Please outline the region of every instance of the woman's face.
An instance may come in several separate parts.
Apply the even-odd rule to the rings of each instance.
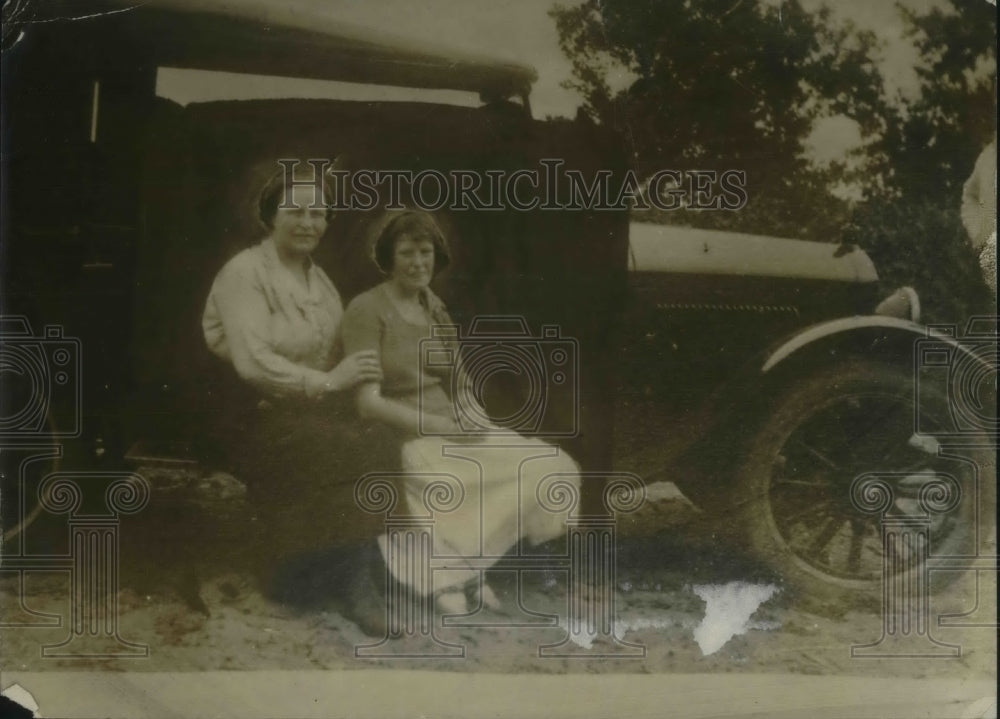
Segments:
[[[310,254],[317,246],[327,227],[326,210],[322,207],[312,207],[314,200],[314,186],[299,186],[293,187],[290,193],[286,194],[287,205],[295,205],[283,208],[279,206],[274,217],[273,228],[271,235],[279,252],[287,256],[304,257]]]
[[[426,239],[412,239],[405,236],[397,241],[394,250],[391,277],[394,282],[403,289],[413,291],[425,288],[429,285],[433,276],[435,255],[433,241]]]

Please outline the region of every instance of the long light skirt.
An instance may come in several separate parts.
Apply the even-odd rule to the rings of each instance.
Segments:
[[[539,439],[521,436],[513,432],[503,432],[470,443],[435,437],[425,437],[407,442],[402,449],[406,511],[413,517],[433,518],[433,555],[436,560],[446,558],[449,569],[434,572],[433,588],[435,592],[457,588],[479,576],[479,570],[468,568],[467,559],[499,560],[522,538],[533,544],[565,536],[568,513],[577,510],[580,485],[579,466],[566,452]],[[408,582],[391,563],[396,580]],[[386,555],[387,541],[384,534],[379,543]]]

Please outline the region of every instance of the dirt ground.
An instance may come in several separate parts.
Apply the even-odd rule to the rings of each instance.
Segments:
[[[380,648],[390,656],[357,656],[358,648],[375,642],[341,616],[332,602],[301,609],[264,598],[246,559],[247,534],[259,531],[238,497],[227,496],[223,478],[191,477],[226,508],[206,520],[206,512],[154,500],[141,524],[135,517],[121,524],[122,563],[117,595],[118,637],[125,642],[148,647],[148,657],[42,657],[42,646],[59,644],[69,636],[69,573],[62,571],[28,571],[22,588],[10,572],[0,578],[0,600],[3,611],[3,666],[10,670],[197,671],[215,669],[347,669],[377,666],[463,672],[603,673],[738,672],[901,677],[996,677],[996,637],[992,627],[931,627],[920,643],[917,654],[944,651],[932,641],[961,646],[960,655],[951,657],[851,658],[851,646],[875,642],[882,634],[882,617],[877,607],[854,611],[831,604],[815,614],[782,588],[780,580],[734,550],[715,543],[695,510],[667,484],[654,486],[654,500],[618,525],[614,636],[568,635],[565,571],[524,572],[519,603],[516,576],[510,572],[492,572],[488,579],[503,603],[500,611],[485,611],[465,622],[474,626],[442,626],[441,616],[435,615],[434,642],[417,643],[420,652],[433,651],[453,656],[400,657],[400,644],[389,643]],[[777,591],[751,614],[745,628],[707,656],[694,637],[707,612],[698,587],[737,582],[775,586]],[[968,576],[932,601],[931,618],[942,612],[965,612],[974,608],[974,577]],[[558,626],[511,626],[523,618],[518,609],[557,617]],[[93,654],[124,650],[121,643],[93,640],[81,647]],[[542,645],[560,645],[575,656],[543,656]],[[995,595],[984,597],[987,620],[995,622]],[[47,614],[61,618],[61,626],[37,626]],[[152,561],[157,541],[174,549]],[[179,527],[199,523],[200,533],[179,531]],[[129,556],[129,547],[142,548],[141,557]],[[8,626],[26,621],[34,626]]]

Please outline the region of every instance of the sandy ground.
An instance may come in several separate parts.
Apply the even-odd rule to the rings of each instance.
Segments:
[[[420,652],[438,652],[460,656],[399,657],[399,643],[382,646],[388,657],[357,657],[357,648],[374,643],[339,614],[333,602],[302,611],[264,598],[252,574],[237,558],[242,535],[256,528],[235,502],[228,502],[229,511],[214,520],[215,541],[154,563],[123,559],[117,602],[119,638],[149,648],[147,657],[42,657],[41,647],[60,643],[68,636],[69,587],[67,572],[28,572],[22,589],[11,574],[0,579],[4,622],[38,622],[45,613],[64,618],[59,626],[6,627],[3,632],[3,665],[6,670],[33,671],[77,670],[144,671],[395,668],[467,672],[597,673],[734,672],[903,677],[996,677],[996,636],[990,627],[930,627],[934,641],[961,646],[960,657],[851,658],[851,646],[877,641],[882,633],[881,612],[828,607],[821,613],[811,613],[781,589],[780,580],[730,548],[722,549],[708,536],[696,510],[677,497],[665,496],[619,524],[614,636],[570,636],[567,627],[566,574],[562,570],[524,573],[519,602],[516,576],[510,572],[494,572],[488,577],[503,606],[466,619],[435,615],[434,642],[416,642]],[[736,582],[764,586],[773,583],[778,590],[752,613],[743,630],[707,656],[695,639],[707,613],[701,585],[723,585]],[[971,611],[976,591],[970,575],[933,600],[932,613]],[[511,626],[524,618],[519,609],[557,617],[558,626]],[[543,656],[542,646],[563,643],[559,653],[576,652],[578,656]],[[177,543],[166,523],[161,541]],[[89,643],[99,654],[114,643]],[[122,525],[123,543],[129,542],[129,522]],[[936,649],[928,637],[920,645],[928,652]],[[471,626],[441,626],[457,621]]]

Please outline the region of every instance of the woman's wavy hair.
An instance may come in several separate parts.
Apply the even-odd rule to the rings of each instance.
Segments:
[[[294,186],[306,186],[314,183],[319,190],[326,208],[326,219],[328,223],[334,215],[333,206],[335,202],[332,189],[322,174],[319,178],[309,172],[300,169],[297,165],[294,171],[288,172],[283,167],[269,178],[260,191],[258,198],[258,220],[268,231],[273,230],[275,217],[281,203],[289,194]],[[305,165],[312,170],[312,165]]]
[[[383,274],[390,274],[393,268],[395,250],[398,244],[405,239],[410,239],[415,241],[428,240],[434,245],[434,267],[433,272],[435,276],[450,264],[450,253],[443,232],[430,214],[419,210],[407,210],[401,212],[385,225],[375,241],[372,254],[374,262]]]

